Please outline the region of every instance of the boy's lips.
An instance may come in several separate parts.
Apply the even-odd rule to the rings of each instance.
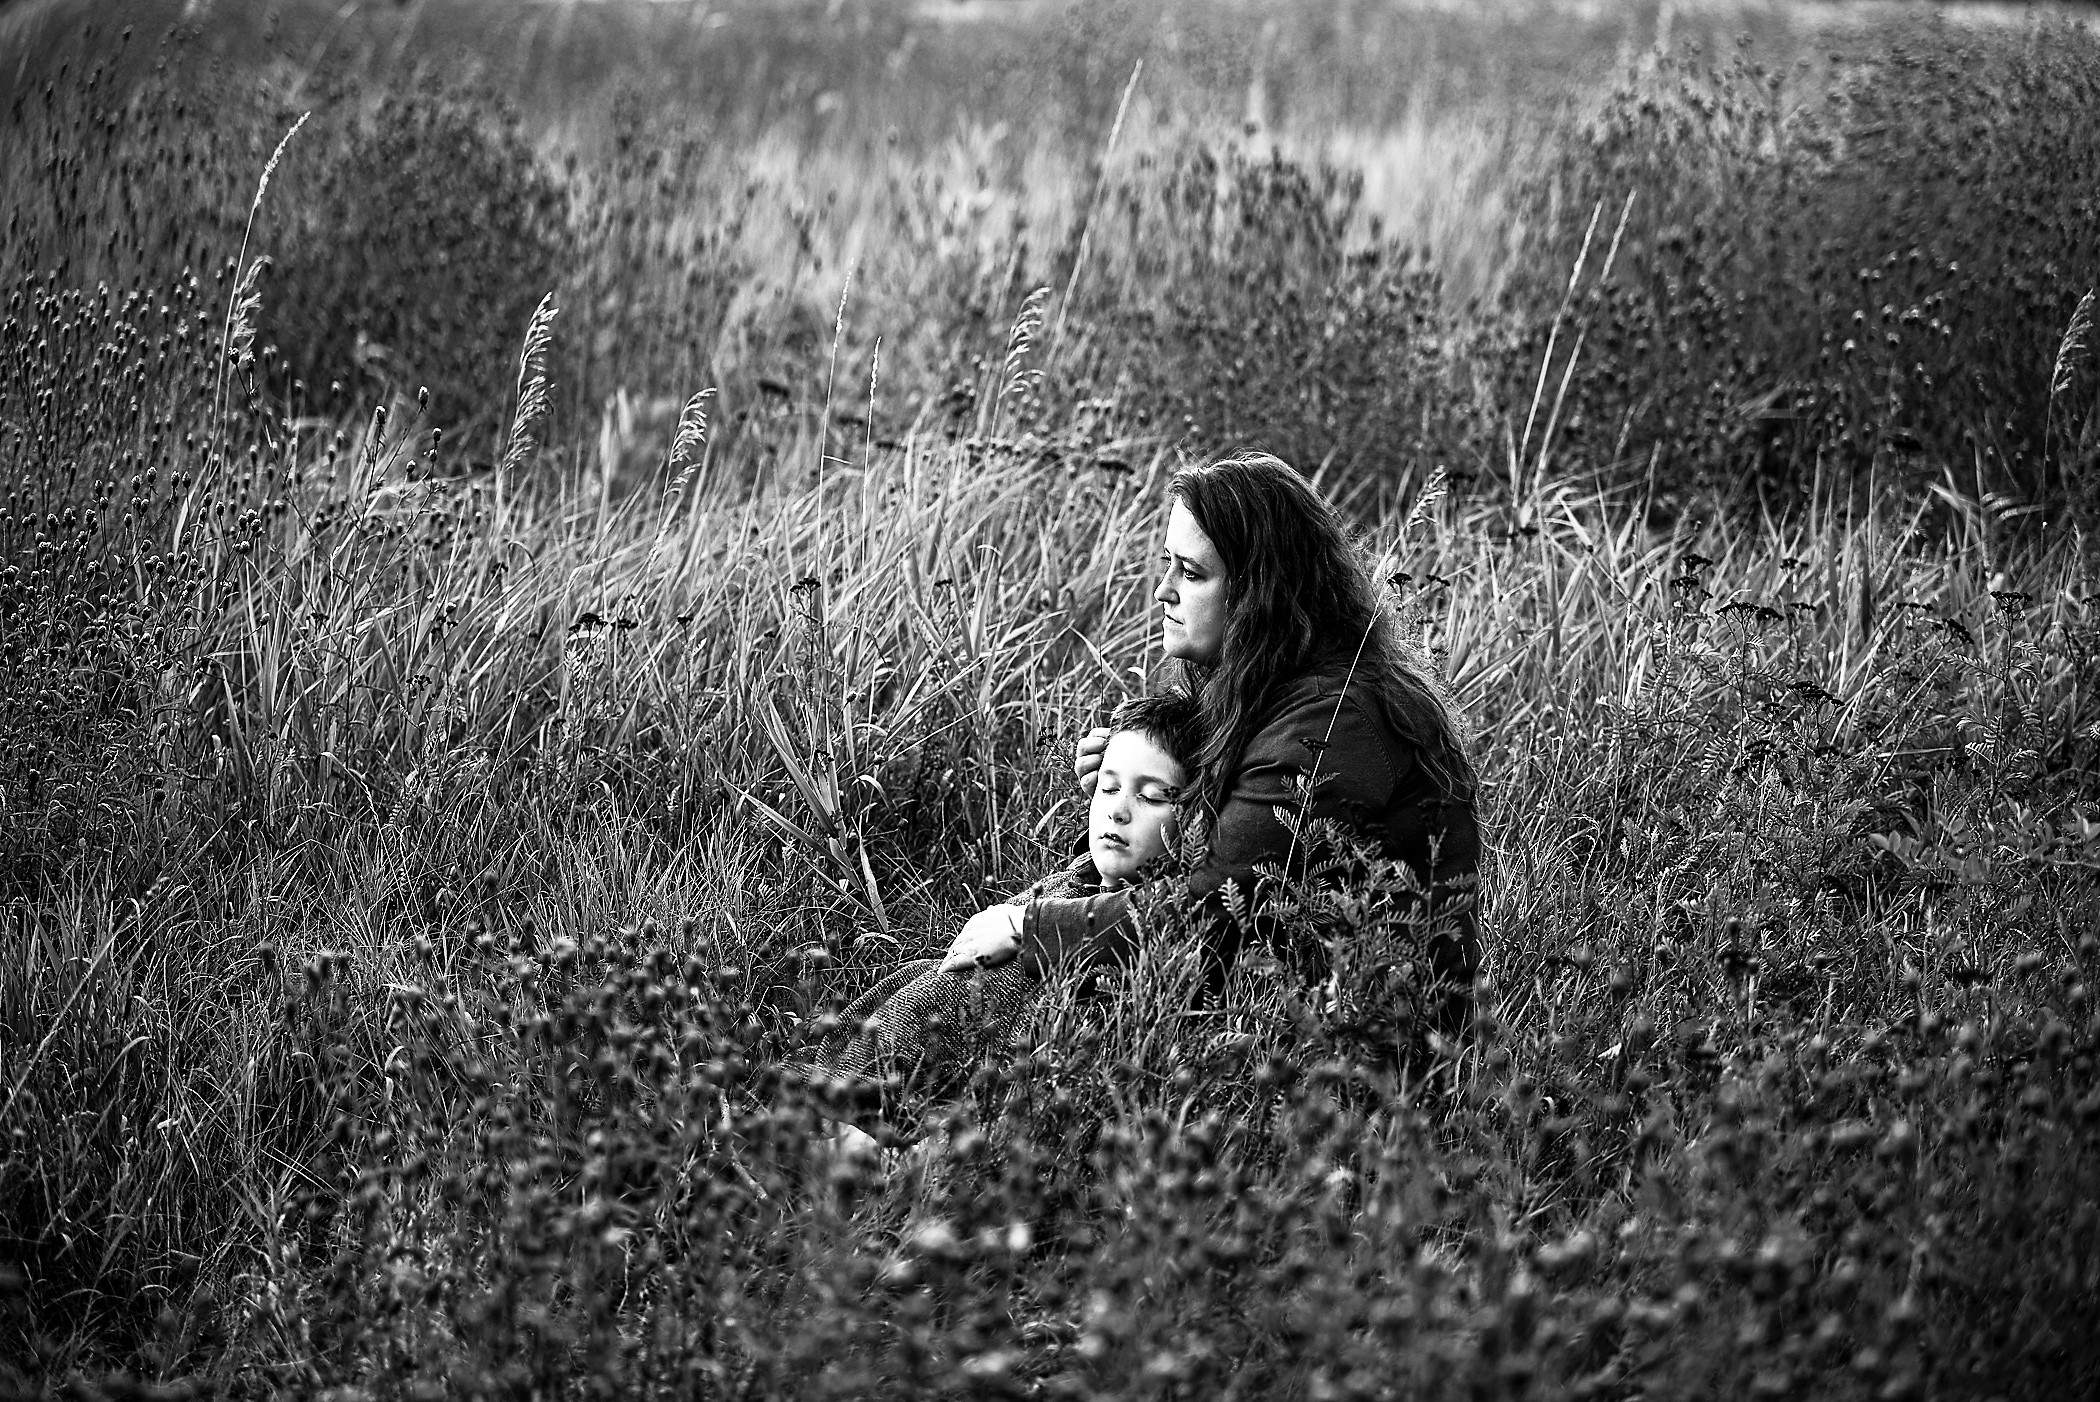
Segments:
[[[1111,832],[1096,833],[1095,841],[1110,844],[1127,849],[1129,845],[1128,839],[1119,834]]]

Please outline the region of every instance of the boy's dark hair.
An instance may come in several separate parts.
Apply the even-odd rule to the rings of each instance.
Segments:
[[[1136,731],[1144,735],[1189,771],[1189,789],[1194,790],[1206,735],[1201,707],[1192,695],[1178,690],[1164,693],[1133,697],[1117,705],[1108,720],[1111,731]]]

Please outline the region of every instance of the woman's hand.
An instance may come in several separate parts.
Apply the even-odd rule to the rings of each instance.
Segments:
[[[1074,766],[1075,777],[1083,790],[1090,792],[1095,787],[1097,774],[1112,731],[1107,727],[1094,727],[1078,742]]]
[[[1017,956],[1023,907],[1016,904],[1003,904],[990,907],[972,916],[957,934],[940,966],[943,973],[967,972],[977,968],[994,968],[1010,962]]]

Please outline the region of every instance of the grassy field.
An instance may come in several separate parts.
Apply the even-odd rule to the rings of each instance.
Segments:
[[[2008,1397],[2084,1395],[2100,1380],[2100,1026],[2088,985],[2099,971],[2100,381],[2088,350],[2100,267],[2100,40],[2071,22],[1876,7],[1565,7],[1069,5],[185,7],[139,4],[1,7],[0,278],[0,1395],[98,1397]],[[1051,997],[1021,1044],[921,1143],[843,1159],[823,1139],[854,1093],[790,1069],[851,996],[1056,860],[1078,814],[1070,744],[1116,700],[1158,679],[1150,592],[1165,479],[1179,462],[1247,444],[1283,451],[1345,503],[1473,725],[1495,856],[1482,888],[1488,974],[1473,1035],[1425,1085],[1380,1073],[1399,951],[1375,925],[1325,997],[1254,966],[1219,1014],[1185,1012],[1191,970],[1167,936],[1109,1005]]]

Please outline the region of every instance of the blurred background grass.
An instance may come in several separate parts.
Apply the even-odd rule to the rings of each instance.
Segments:
[[[960,3],[496,3],[474,0],[329,5],[313,0],[203,4],[126,0],[96,7],[19,0],[0,21],[0,72],[25,90],[70,61],[74,72],[101,62],[132,78],[171,64],[169,52],[144,42],[113,60],[116,34],[181,35],[173,62],[293,100],[328,93],[328,79],[367,90],[414,70],[501,94],[549,158],[604,156],[637,111],[674,124],[718,151],[760,143],[780,161],[840,163],[835,171],[798,170],[807,201],[870,196],[870,164],[940,160],[956,149],[1009,197],[1032,159],[1083,163],[1098,155],[1131,72],[1142,61],[1150,72],[1135,93],[1128,136],[1133,147],[1178,131],[1257,132],[1304,158],[1332,157],[1365,176],[1364,216],[1430,256],[1464,293],[1492,290],[1519,236],[1500,201],[1524,172],[1511,166],[1549,140],[1612,75],[1660,43],[1739,47],[1782,69],[1915,18],[1906,5],[1686,5],[1649,0],[1614,7],[1521,2],[1464,9],[1436,4],[1321,2],[1280,8],[1212,0],[1126,4],[977,0]],[[1036,213],[1068,217],[1069,184],[1037,170]]]
[[[6,22],[15,100],[80,101],[80,79],[102,69],[96,104],[129,93],[125,206],[24,204],[3,249],[11,265],[120,276],[204,266],[244,207],[237,188],[298,112],[316,112],[256,230],[273,263],[261,334],[279,353],[274,389],[324,413],[428,384],[444,421],[490,433],[508,354],[545,291],[565,305],[556,421],[561,442],[659,447],[677,405],[703,384],[719,387],[718,433],[809,409],[845,365],[861,380],[885,338],[888,384],[873,406],[891,432],[952,395],[1036,285],[1058,292],[1046,387],[1063,404],[1104,399],[1125,419],[1269,445],[1312,464],[1365,457],[1386,473],[1417,455],[1470,475],[1487,469],[1475,387],[1508,400],[1538,368],[1586,234],[1596,242],[1580,363],[1553,366],[1567,471],[1646,480],[1665,507],[1719,491],[1796,498],[1824,468],[1917,476],[1916,444],[1969,461],[1969,486],[2036,502],[2070,490],[2042,467],[2054,357],[2093,271],[2091,89],[2074,20],[2038,29],[2004,9],[1885,4],[1681,5],[1138,4],[404,4],[14,6]],[[52,160],[25,131],[12,159],[18,184]],[[1966,198],[1988,180],[2007,209]],[[169,119],[178,92],[209,94]]]

